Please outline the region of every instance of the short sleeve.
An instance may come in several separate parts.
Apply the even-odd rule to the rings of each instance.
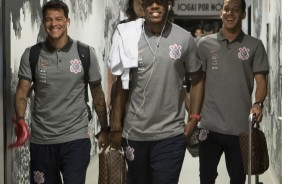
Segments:
[[[259,40],[257,48],[255,52],[254,58],[253,62],[254,60],[253,67],[253,72],[256,73],[268,73],[269,71],[268,57],[267,56],[266,51],[263,44],[261,40]]]
[[[101,82],[101,76],[99,64],[97,56],[94,48],[90,46],[89,45],[90,56],[90,60],[89,77],[89,83],[93,83],[96,84]]]
[[[23,54],[21,58],[19,69],[18,75],[19,79],[23,79],[27,80],[32,81],[32,77],[30,65],[29,58],[30,51],[30,47],[26,49]]]
[[[198,71],[201,67],[201,61],[199,55],[197,46],[194,39],[190,33],[189,32],[188,47],[188,57],[186,57],[185,62],[185,68],[186,72],[192,73]]]
[[[205,50],[203,42],[203,36],[198,42],[198,49],[199,55],[202,65],[202,69],[205,73],[206,72],[207,66],[207,59],[205,54]]]

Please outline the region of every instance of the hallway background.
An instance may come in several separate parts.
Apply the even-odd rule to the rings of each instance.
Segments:
[[[0,170],[4,177],[0,177],[0,184],[28,184],[29,170],[29,153],[28,146],[19,149],[11,150],[6,149],[7,145],[11,142],[14,137],[12,118],[14,115],[13,104],[13,100],[17,83],[17,74],[21,56],[25,48],[45,39],[44,31],[41,22],[41,6],[48,0],[2,0],[0,8],[3,12],[3,20],[0,21],[2,30],[4,30],[3,40],[0,46],[4,54],[3,60],[4,68],[3,76],[4,80],[4,85],[3,98],[0,103],[4,105],[3,110],[4,116],[0,120],[0,129],[4,129],[4,133],[0,132],[0,140],[5,141],[0,144],[4,151],[0,153],[0,160],[4,160],[3,164],[4,171]],[[269,85],[269,90],[268,95],[265,101],[264,116],[262,128],[266,135],[270,158],[270,170],[273,177],[277,184],[282,184],[282,130],[281,125],[282,107],[282,63],[281,59],[282,53],[281,46],[282,42],[281,38],[282,34],[281,28],[282,4],[280,0],[247,0],[247,16],[243,26],[244,31],[262,40],[267,50],[270,64]],[[127,0],[64,0],[69,6],[71,23],[69,29],[69,34],[72,38],[80,40],[94,47],[96,51],[100,64],[103,80],[103,89],[107,92],[106,77],[106,67],[105,63],[108,57],[112,34],[116,26],[119,21],[125,19],[123,8]],[[89,127],[92,137],[97,127],[97,121],[93,120]],[[96,157],[96,148],[94,140],[92,138],[93,147],[91,156]],[[26,114],[30,119],[30,107]]]

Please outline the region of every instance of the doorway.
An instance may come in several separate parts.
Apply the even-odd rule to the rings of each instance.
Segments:
[[[195,36],[195,31],[197,28],[201,28],[202,30],[206,27],[205,26],[209,25],[209,27],[213,30],[213,34],[214,33],[218,32],[221,27],[222,24],[220,19],[208,19],[202,18],[204,19],[198,19],[200,18],[195,19],[187,17],[179,18],[175,17],[173,22],[191,33],[193,36],[194,38]]]

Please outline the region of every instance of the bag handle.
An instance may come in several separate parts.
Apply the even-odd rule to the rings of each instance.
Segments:
[[[256,121],[255,114],[253,114],[251,113],[249,117],[249,122],[252,123],[252,129],[257,128],[255,129],[260,129],[260,124]]]

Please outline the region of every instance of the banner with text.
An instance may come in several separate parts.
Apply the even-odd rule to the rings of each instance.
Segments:
[[[222,5],[222,0],[175,0],[175,4],[173,8],[175,14],[181,16],[219,16]]]

